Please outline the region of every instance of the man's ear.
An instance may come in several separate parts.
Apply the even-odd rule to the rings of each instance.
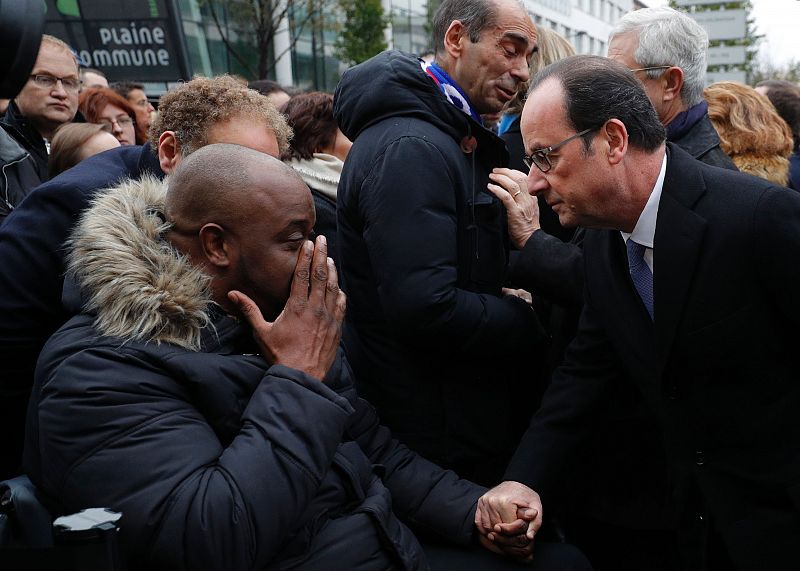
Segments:
[[[664,101],[672,101],[680,99],[684,76],[682,69],[678,67],[669,67],[659,79],[662,85],[663,91],[662,97]]]
[[[445,34],[444,39],[444,44],[445,52],[451,57],[456,58],[460,56],[464,48],[464,44],[468,39],[466,31],[462,23],[458,20],[452,21]]]
[[[628,143],[628,134],[624,124],[618,119],[614,118],[607,121],[601,130],[604,140],[606,144],[605,149],[608,156],[608,160],[610,164],[617,164],[621,162],[627,151]]]
[[[222,227],[214,223],[207,223],[199,230],[199,241],[201,250],[205,259],[206,263],[216,268],[224,268],[229,266],[232,262],[232,244],[229,239],[229,236]]]
[[[169,174],[173,172],[181,158],[181,152],[180,145],[173,131],[165,131],[160,135],[158,145],[158,154],[160,166],[162,170],[165,174]]]

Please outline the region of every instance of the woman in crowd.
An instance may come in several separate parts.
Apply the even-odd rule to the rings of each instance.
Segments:
[[[120,142],[108,131],[104,125],[92,123],[68,123],[61,126],[56,132],[51,142],[51,147],[48,165],[50,179],[90,157],[101,152],[120,146]]]
[[[794,152],[789,156],[790,166],[788,187],[800,191],[800,86],[794,84],[787,81],[777,80],[766,80],[757,85],[756,90],[767,97],[773,105],[778,113],[786,122],[791,129],[794,145]]]
[[[525,153],[520,126],[520,117],[528,89],[528,82],[521,84],[514,98],[507,103],[498,130],[498,134],[506,143],[510,153],[509,167],[527,174],[528,170],[522,159]],[[544,27],[537,27],[538,36],[537,40],[538,50],[532,56],[529,69],[531,79],[543,68],[561,59],[575,55],[575,49],[565,38],[554,31]],[[562,227],[556,215],[544,200],[539,200],[540,225],[544,231],[565,241],[569,241],[575,230]]]
[[[788,125],[777,113],[768,99],[750,87],[736,82],[723,81],[712,84],[703,91],[709,106],[708,115],[720,137],[720,147],[733,161],[740,170],[783,186],[787,186],[789,173],[789,157],[793,148],[792,134]]]
[[[146,140],[146,135],[137,124],[135,111],[128,101],[110,88],[91,88],[81,92],[80,96],[79,109],[84,116],[87,122],[105,125],[114,137],[123,145],[143,144]]]
[[[295,96],[284,105],[283,112],[294,133],[289,149],[281,158],[298,173],[311,190],[315,202],[316,216],[315,232],[326,236],[329,246],[329,255],[336,260],[336,192],[343,164],[352,144],[338,128],[333,115],[333,95],[325,93],[314,92]]]

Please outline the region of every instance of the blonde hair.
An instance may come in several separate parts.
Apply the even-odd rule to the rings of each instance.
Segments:
[[[211,78],[198,77],[169,91],[161,97],[157,117],[152,123],[149,130],[149,141],[156,152],[160,135],[166,131],[173,131],[180,146],[183,157],[207,144],[208,129],[236,117],[246,116],[256,122],[262,122],[275,134],[281,153],[288,149],[291,131],[284,118],[276,109],[269,98],[249,88],[229,74]]]
[[[82,157],[83,147],[91,138],[102,132],[107,132],[102,124],[91,123],[65,123],[56,130],[51,142],[50,154],[48,161],[48,172],[49,178],[53,178],[59,174],[71,168],[80,162],[86,157]]]
[[[725,81],[712,84],[703,91],[709,106],[709,117],[720,137],[722,150],[729,155],[740,170],[783,186],[788,183],[789,159],[793,146],[792,134],[788,125],[777,113],[767,97],[763,96],[750,87],[736,82]]]
[[[529,74],[531,79],[540,71],[549,65],[564,58],[575,55],[576,51],[570,42],[552,29],[537,26],[537,50],[532,56],[529,68]],[[519,114],[522,110],[528,93],[529,81],[519,85],[517,92],[513,99],[507,103],[504,112],[508,114]]]

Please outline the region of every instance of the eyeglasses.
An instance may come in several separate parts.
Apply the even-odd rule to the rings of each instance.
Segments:
[[[60,81],[65,91],[73,93],[77,93],[80,88],[80,79],[69,77],[61,78],[46,74],[38,74],[29,76],[37,86],[48,89],[51,89]]]
[[[129,116],[126,115],[121,117],[114,119],[101,118],[97,120],[97,123],[102,125],[104,129],[110,132],[113,130],[113,124],[115,123],[121,128],[125,128],[133,125],[134,123],[133,119]]]
[[[554,145],[548,147],[535,150],[529,155],[523,155],[523,161],[529,169],[534,165],[543,173],[548,172],[552,167],[549,157],[549,154],[573,140],[599,128],[600,127],[590,127]]]
[[[647,71],[654,70],[664,70],[674,66],[668,65],[660,65],[658,66],[652,66],[633,69],[630,69],[631,72]]]

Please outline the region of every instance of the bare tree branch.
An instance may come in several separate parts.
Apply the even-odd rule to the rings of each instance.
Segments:
[[[327,7],[334,4],[336,0],[239,0],[235,7],[229,1],[225,3],[225,8],[231,16],[240,32],[247,30],[252,32],[258,59],[257,70],[252,67],[232,43],[210,0],[199,0],[201,4],[208,4],[212,19],[227,51],[252,77],[261,79],[266,77],[279,59],[295,48],[298,40],[309,24],[314,24],[315,18],[323,14]],[[283,21],[288,21],[290,38],[288,47],[270,57],[270,53],[274,47],[274,39]],[[290,17],[297,14],[295,8],[305,7],[304,14],[299,19]]]
[[[215,9],[213,3],[209,1],[204,2],[209,7],[215,26],[227,50],[251,75],[256,76],[255,72],[247,62],[232,45],[224,32]]]

